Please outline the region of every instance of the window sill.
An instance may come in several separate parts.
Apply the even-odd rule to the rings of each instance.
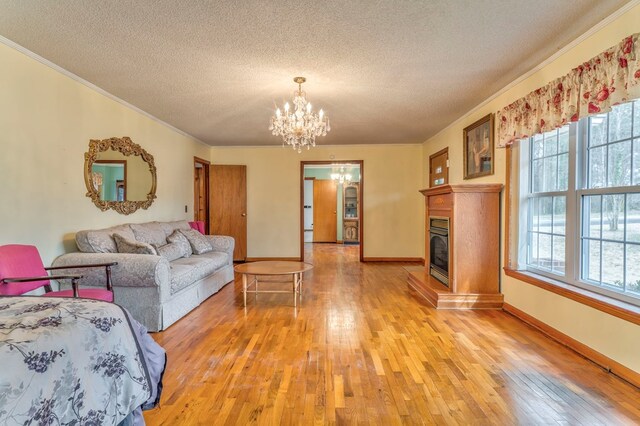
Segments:
[[[525,271],[520,271],[507,268],[504,268],[505,274],[510,277],[514,278],[549,291],[614,316],[638,325],[640,325],[640,307],[580,288]]]

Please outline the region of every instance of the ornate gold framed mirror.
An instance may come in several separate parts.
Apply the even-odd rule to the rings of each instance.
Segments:
[[[145,209],[149,208],[156,197],[157,174],[153,156],[136,144],[128,137],[114,138],[99,140],[90,140],[89,151],[85,153],[84,176],[87,189],[86,196],[90,198],[99,209],[103,211],[111,209],[125,215],[131,214],[140,208]]]

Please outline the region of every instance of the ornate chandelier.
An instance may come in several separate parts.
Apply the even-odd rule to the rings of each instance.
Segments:
[[[283,140],[283,148],[285,143],[300,153],[303,147],[309,148],[315,145],[315,138],[318,136],[325,136],[330,130],[330,122],[321,108],[317,114],[312,112],[312,105],[306,99],[306,93],[301,90],[301,85],[307,80],[303,77],[295,77],[293,81],[299,85],[298,91],[294,92],[294,111],[290,111],[290,106],[288,102],[284,104],[284,113],[277,107],[275,114],[271,119],[269,128],[274,136],[282,136]]]
[[[331,173],[331,176],[330,174],[332,180],[336,180],[341,184],[345,183],[346,182],[347,184],[351,182],[352,176],[351,174],[345,174],[345,168],[341,167],[339,171],[339,173]]]

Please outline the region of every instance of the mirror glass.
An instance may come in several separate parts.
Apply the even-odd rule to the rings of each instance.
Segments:
[[[126,174],[126,161],[110,162],[112,161],[95,161],[92,166],[92,179],[95,189],[99,194],[101,200],[106,201],[125,201],[126,197],[126,189],[127,185]]]
[[[124,214],[129,214],[140,208],[148,208],[155,197],[156,174],[152,156],[128,138],[124,137],[101,140],[91,140],[89,152],[85,154],[85,180],[88,190],[87,194],[101,210],[113,209]]]

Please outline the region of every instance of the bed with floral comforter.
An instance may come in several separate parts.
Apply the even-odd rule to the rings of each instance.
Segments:
[[[128,316],[125,310],[117,305],[96,300],[21,296],[0,298],[0,425],[123,425],[145,424],[140,411],[156,406],[162,389],[161,380],[166,361],[164,350],[154,342],[143,327]]]

